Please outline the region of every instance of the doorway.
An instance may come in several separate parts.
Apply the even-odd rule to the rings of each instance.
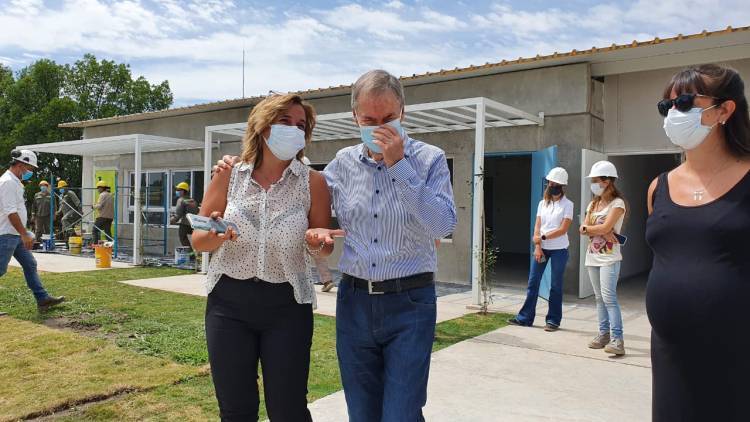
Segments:
[[[491,245],[499,251],[494,269],[490,274],[492,285],[506,287],[525,287],[527,282],[530,258],[530,223],[531,205],[532,155],[526,154],[491,155],[485,158],[484,202],[485,222],[491,236]]]

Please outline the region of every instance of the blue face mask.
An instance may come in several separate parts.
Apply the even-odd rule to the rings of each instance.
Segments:
[[[33,175],[33,171],[28,170],[23,173],[22,178],[23,181],[28,181]]]
[[[382,153],[382,149],[378,145],[374,143],[373,133],[379,126],[360,126],[361,139],[368,149],[374,153]],[[405,138],[406,133],[400,123],[400,119],[396,119],[386,123],[388,125],[394,127],[398,131],[402,138]]]
[[[61,194],[64,194],[66,190],[65,188],[60,188],[59,190]]]
[[[40,189],[41,192],[47,192],[47,187],[45,186],[41,186]]]
[[[305,132],[297,127],[280,124],[273,124],[271,128],[270,134],[267,140],[267,144],[271,152],[279,159],[283,161],[291,160],[296,157],[300,150],[305,147]]]

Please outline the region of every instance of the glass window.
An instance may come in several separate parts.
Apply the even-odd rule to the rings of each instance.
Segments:
[[[148,172],[148,192],[147,207],[164,207],[166,195],[165,189],[167,177],[166,172]]]
[[[192,171],[193,179],[193,184],[191,185],[192,193],[192,197],[196,200],[198,204],[202,203],[204,191],[204,171]]]

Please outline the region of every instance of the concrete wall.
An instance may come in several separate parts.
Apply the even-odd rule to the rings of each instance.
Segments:
[[[678,165],[680,156],[671,154],[650,155],[612,156],[608,159],[617,167],[620,177],[616,184],[627,201],[628,210],[625,222],[623,226],[623,234],[628,237],[628,243],[622,248],[623,258],[620,278],[626,278],[641,274],[650,270],[652,263],[652,255],[645,239],[645,232],[647,216],[646,198],[648,187],[652,180],[664,171],[670,170]]]
[[[682,68],[667,69],[610,76],[605,77],[604,87],[605,105],[604,146],[605,152],[642,152],[658,150],[676,150],[663,132],[663,117],[657,113],[656,103],[662,99],[663,91],[673,75]],[[750,73],[750,59],[724,63],[735,68],[747,80]],[[750,84],[746,83],[746,95],[750,97]]]

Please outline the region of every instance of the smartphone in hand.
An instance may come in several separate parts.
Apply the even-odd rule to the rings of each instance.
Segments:
[[[196,214],[187,214],[187,218],[191,226],[195,230],[209,231],[213,230],[219,234],[225,233],[230,226],[233,229],[238,236],[239,234],[239,230],[236,224],[232,222],[228,222],[222,219],[213,219],[209,217],[200,216]]]
[[[618,233],[613,233],[618,242],[621,246],[624,246],[626,244],[627,240],[627,236],[622,235]]]

